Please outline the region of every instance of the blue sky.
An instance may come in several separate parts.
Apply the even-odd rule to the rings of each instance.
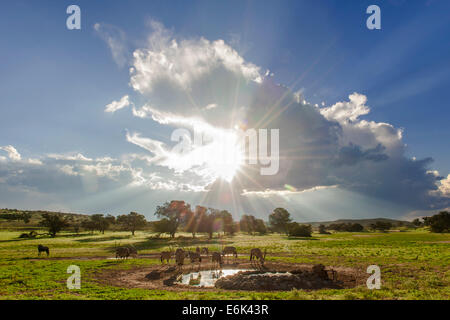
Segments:
[[[352,173],[333,172],[325,179],[313,178],[294,186],[298,192],[317,187],[338,185],[339,193],[358,192],[351,205],[334,212],[337,200],[310,202],[323,192],[328,199],[338,198],[337,190],[316,190],[306,194],[280,196],[267,202],[267,195],[249,205],[247,198],[238,206],[210,199],[201,192],[179,192],[159,186],[146,189],[119,191],[130,182],[117,177],[111,183],[101,180],[109,177],[96,171],[95,188],[86,193],[86,179],[80,171],[76,178],[55,189],[54,180],[66,181],[60,177],[48,178],[54,170],[66,166],[77,167],[54,155],[81,155],[90,159],[109,157],[115,160],[129,154],[140,154],[144,151],[132,138],[134,133],[167,143],[174,128],[133,114],[130,107],[111,113],[105,112],[105,106],[127,95],[136,109],[159,100],[158,110],[175,111],[159,97],[138,90],[130,84],[130,68],[133,64],[132,53],[144,48],[156,53],[156,48],[149,48],[148,38],[155,33],[155,22],[181,44],[183,40],[206,38],[211,44],[220,38],[247,63],[259,67],[262,75],[267,69],[273,74],[268,81],[288,87],[293,92],[300,92],[307,105],[330,108],[337,103],[349,101],[349,96],[355,92],[366,97],[370,113],[361,113],[357,119],[390,124],[394,129],[403,129],[401,141],[407,148],[386,146],[391,160],[399,155],[402,160],[396,173],[411,165],[404,159],[434,158],[415,171],[406,168],[403,180],[422,186],[424,169],[438,172],[444,179],[450,172],[448,141],[450,137],[448,100],[450,83],[449,3],[445,1],[397,1],[198,1],[19,1],[3,4],[0,14],[0,34],[3,44],[0,54],[0,146],[13,146],[22,159],[39,159],[47,169],[30,168],[19,162],[14,164],[7,150],[0,151],[5,160],[0,163],[1,207],[38,208],[119,213],[123,211],[140,210],[150,217],[155,206],[174,197],[183,198],[196,204],[204,203],[230,208],[236,216],[247,210],[264,218],[272,206],[285,204],[300,219],[313,220],[370,215],[402,217],[422,214],[430,209],[429,205],[406,201],[407,196],[386,192],[392,184],[387,178],[380,183],[380,190],[356,185],[374,185],[374,178],[366,173],[371,167],[355,167]],[[82,30],[66,30],[66,7],[75,3],[81,7]],[[381,7],[381,30],[367,30],[365,10],[372,3]],[[177,183],[179,176],[168,165],[144,167],[145,175],[153,173]],[[360,134],[357,138],[343,140],[359,145],[361,151],[374,149]],[[121,47],[115,60],[105,39],[114,39]],[[442,187],[438,207],[448,205],[448,197]],[[257,192],[282,186],[282,181],[277,185],[263,185]],[[425,184],[420,194],[437,191]],[[343,174],[356,178],[338,184]],[[132,164],[126,174],[135,174],[136,165]],[[184,171],[182,175],[187,181],[193,172]],[[124,163],[110,162],[110,166],[119,168]],[[120,204],[111,200],[121,194]],[[203,96],[195,96],[197,101],[208,100]],[[325,120],[336,121],[332,114]],[[216,118],[204,120],[216,124]],[[284,125],[281,121],[277,123],[282,131]],[[340,178],[332,182],[331,176]]]

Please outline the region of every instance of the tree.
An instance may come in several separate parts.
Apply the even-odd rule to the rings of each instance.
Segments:
[[[42,219],[39,224],[44,227],[48,229],[49,234],[53,237],[64,228],[68,226],[69,226],[68,220],[59,215],[53,214],[45,213],[43,214],[42,215]]]
[[[191,216],[191,209],[189,204],[187,204],[183,201],[178,201],[174,200],[169,203],[167,202],[162,206],[157,206],[156,210],[155,215],[160,218],[166,218],[171,221],[170,225],[171,229],[168,231],[173,239],[177,230],[180,225],[186,222],[186,219]]]
[[[379,230],[385,232],[383,231],[389,230],[392,226],[392,224],[390,222],[378,221],[374,224],[371,224],[370,227],[375,230]]]
[[[116,223],[116,218],[113,216],[109,214],[107,215],[106,215],[104,219],[111,225],[117,224]]]
[[[327,229],[332,230],[350,232],[360,232],[364,230],[364,228],[361,224],[357,223],[333,223],[335,224],[330,224],[327,228]]]
[[[300,224],[296,222],[292,222],[287,224],[287,232],[288,236],[295,237],[311,237],[312,229],[311,225],[306,225]]]
[[[347,231],[352,232],[360,232],[364,230],[364,229],[363,225],[362,225],[358,223],[352,223],[354,224],[349,224]]]
[[[0,214],[0,218],[2,219],[9,220],[20,220],[20,216],[16,214],[3,213],[5,214]]]
[[[333,223],[329,225],[328,224],[327,229],[329,230],[342,231],[346,231],[342,228],[346,225],[343,223]]]
[[[185,216],[182,220],[182,222],[184,226],[184,231],[192,233],[194,239],[196,234],[199,230],[199,225],[201,220],[204,215],[206,215],[207,209],[206,207],[201,206],[197,205],[195,209],[195,211],[190,210],[186,210],[185,215]]]
[[[249,234],[253,234],[254,230],[255,232],[256,222],[256,218],[252,215],[242,215],[241,219],[240,220],[240,230]]]
[[[222,231],[230,235],[234,235],[234,234],[236,231],[236,225],[234,221],[231,213],[226,210],[222,210],[221,212],[220,210],[220,218],[222,222]]]
[[[155,221],[151,223],[151,227],[152,231],[158,234],[161,234],[166,233],[171,234],[171,231],[173,227],[172,224],[173,222],[170,220],[166,218],[164,218],[158,221]]]
[[[21,212],[17,210],[15,210],[13,211],[18,213],[6,213],[0,214],[0,218],[2,219],[11,220],[23,221],[25,223],[29,223],[30,220],[32,215],[30,212]]]
[[[207,212],[200,217],[199,226],[199,232],[203,232],[208,234],[210,239],[213,237],[213,233],[215,232],[219,232],[221,231],[220,218],[220,211],[217,210],[212,208],[208,208]]]
[[[427,218],[426,220],[428,224],[430,227],[430,231],[435,233],[439,233],[450,232],[450,213],[447,211],[441,211],[440,213]]]
[[[261,219],[255,219],[254,231],[261,235],[263,235],[267,233],[267,228],[263,220]]]
[[[211,238],[212,240],[214,229],[214,213],[207,213],[201,217],[199,224],[199,232],[203,232],[208,234],[210,240]]]
[[[319,233],[322,234],[330,234],[327,230],[326,232],[326,228],[325,225],[321,224],[319,226]]]
[[[32,214],[29,212],[24,212],[21,214],[21,218],[24,222],[24,223],[28,224],[30,221]]]
[[[419,218],[417,218],[412,221],[412,222],[414,226],[419,227],[423,226],[423,222],[420,221]]]
[[[276,208],[273,212],[273,213],[269,215],[269,224],[273,231],[288,234],[288,226],[291,221],[290,214],[286,209],[282,208]]]
[[[201,207],[197,206],[196,211],[196,228],[197,232],[203,232],[208,234],[210,239],[213,237],[213,233],[216,232],[220,234],[221,232],[230,234],[234,234],[236,230],[235,224],[232,217],[231,213],[225,210],[221,211],[213,208],[209,208]]]
[[[69,225],[73,230],[76,234],[80,234],[79,233],[81,227],[81,223],[77,220],[76,220],[74,216],[69,216],[69,218],[67,218],[67,223],[68,221]]]
[[[97,227],[94,221],[90,219],[86,220],[83,220],[81,223],[81,227],[86,230],[90,231],[92,234],[97,228]]]
[[[72,222],[71,225],[73,229],[73,230],[78,236],[81,227],[81,223],[77,222]]]
[[[145,226],[146,226],[147,222],[144,216],[135,212],[130,212],[130,214],[126,215],[119,215],[117,218],[117,223],[121,225],[122,225],[123,229],[131,232],[133,236],[135,235],[135,231],[141,229]]]
[[[110,224],[110,220],[112,220],[103,216],[105,215],[101,214],[95,214],[90,216],[90,220],[92,221],[94,229],[97,230],[103,234],[104,234],[105,230],[107,230]]]

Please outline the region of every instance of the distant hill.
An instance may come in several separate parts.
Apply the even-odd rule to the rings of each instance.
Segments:
[[[404,225],[402,226],[412,227],[414,226],[411,222],[407,221],[399,220],[384,218],[375,218],[371,219],[340,219],[332,221],[310,222],[301,222],[304,224],[309,224],[313,226],[313,227],[317,227],[321,224],[327,226],[331,224],[340,223],[356,223],[360,224],[365,227],[369,226],[371,224],[378,222],[388,222],[392,224],[393,226],[397,226]]]
[[[73,221],[77,221],[80,222],[84,220],[88,219],[88,215],[84,214],[74,213],[68,213],[48,211],[40,210],[34,211],[30,210],[26,210],[10,209],[5,208],[0,210],[0,228],[33,228],[37,227],[39,223],[42,219],[42,215],[46,213],[54,214],[69,218]],[[29,214],[29,222],[25,223],[21,218],[23,214]]]
[[[53,211],[38,210],[32,211],[34,210],[27,210],[11,209],[3,208],[5,209],[0,209],[0,215],[7,214],[15,214],[28,213],[32,215],[32,217],[36,217],[38,216],[40,217],[45,213],[55,214],[64,216],[79,217],[84,217],[88,216],[86,214],[74,213],[57,212]]]

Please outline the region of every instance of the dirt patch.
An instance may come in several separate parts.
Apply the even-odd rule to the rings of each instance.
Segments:
[[[92,275],[97,283],[127,288],[139,288],[175,291],[209,291],[228,290],[283,291],[295,288],[299,289],[312,290],[324,288],[351,288],[363,284],[367,276],[364,271],[351,268],[333,267],[317,267],[317,265],[308,264],[273,262],[266,262],[264,266],[257,269],[248,262],[236,261],[235,263],[223,265],[223,269],[243,269],[248,271],[217,280],[216,287],[202,287],[177,284],[177,280],[181,274],[186,274],[203,270],[209,270],[213,269],[212,263],[204,263],[200,266],[196,265],[185,265],[181,271],[171,265],[138,266],[125,270],[115,270],[107,269]],[[259,277],[268,273],[279,274],[274,278],[254,278],[257,280],[248,280],[243,278]],[[272,283],[281,284],[276,286]],[[291,281],[295,285],[290,285]],[[258,284],[260,281],[263,285]]]

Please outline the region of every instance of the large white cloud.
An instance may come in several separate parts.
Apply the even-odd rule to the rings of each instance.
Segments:
[[[338,102],[331,106],[320,109],[320,113],[328,120],[338,122],[342,128],[342,134],[340,137],[340,145],[356,144],[370,148],[375,148],[380,144],[385,148],[385,152],[391,156],[403,154],[404,144],[402,141],[402,130],[396,128],[390,124],[381,122],[377,122],[360,119],[360,116],[366,115],[370,113],[370,107],[366,106],[367,97],[362,94],[354,93],[349,96],[349,101],[345,102]]]
[[[361,116],[369,113],[370,109],[364,104],[367,102],[367,97],[361,94],[354,93],[349,96],[349,102],[339,102],[330,107],[323,108],[319,111],[329,120],[333,120],[337,121],[341,123],[346,123],[350,121],[355,121]]]
[[[222,40],[211,41],[203,38],[179,39],[157,22],[152,22],[153,31],[148,40],[148,46],[134,50],[130,71],[130,85],[138,93],[148,99],[147,103],[152,109],[189,117],[201,117],[214,126],[226,127],[238,117],[242,115],[252,100],[251,88],[256,89],[263,80],[264,76],[260,73],[260,68],[253,64],[247,62],[231,47]],[[144,117],[146,113],[145,108],[135,108],[135,113]]]
[[[131,70],[131,84],[134,89],[142,93],[146,93],[154,91],[162,81],[166,81],[185,90],[193,90],[192,84],[203,76],[208,75],[220,68],[227,70],[241,76],[246,79],[261,82],[261,78],[258,67],[250,63],[246,63],[242,57],[222,40],[218,40],[211,42],[205,38],[178,41],[170,36],[170,34],[160,23],[153,21],[151,23],[154,30],[149,39],[149,47],[144,49],[138,49],[133,53],[134,61]]]

